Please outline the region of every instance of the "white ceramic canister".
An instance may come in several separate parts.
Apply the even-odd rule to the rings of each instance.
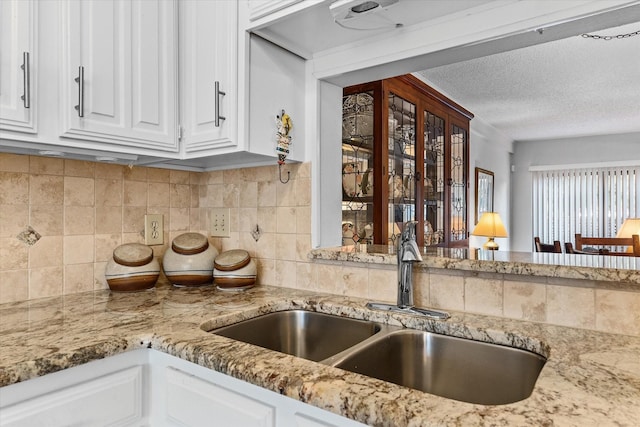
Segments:
[[[255,285],[257,274],[257,268],[255,262],[246,250],[238,249],[223,252],[215,258],[214,267],[214,282],[219,290],[242,290],[250,288]]]
[[[173,285],[180,286],[200,286],[213,283],[213,278],[214,260],[218,254],[217,249],[210,245],[206,237],[200,233],[189,232],[180,235],[173,239],[172,244],[167,250],[163,258],[163,269],[167,278]]]
[[[154,287],[158,279],[160,272],[160,267],[158,261],[154,258],[152,249],[148,246],[138,243],[129,243],[118,246],[113,252],[113,256],[107,263],[105,271],[105,277],[111,290],[117,292],[129,292],[149,289]]]

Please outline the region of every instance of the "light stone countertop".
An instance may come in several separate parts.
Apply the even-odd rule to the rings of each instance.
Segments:
[[[363,307],[367,300],[277,287],[259,286],[241,293],[222,292],[211,287],[180,289],[162,283],[152,290],[138,293],[116,294],[100,291],[0,305],[0,387],[137,348],[153,348],[364,423],[379,426],[418,426],[473,425],[637,426],[640,422],[640,338],[454,312],[451,319],[443,322],[402,315],[370,311]],[[210,329],[268,312],[299,308],[399,325],[485,341],[516,346],[541,353],[549,358],[530,397],[522,401],[506,405],[488,406],[458,402],[239,342],[205,332]]]
[[[463,248],[427,248],[423,253],[423,261],[414,263],[414,269],[445,269],[489,273],[523,275],[541,277],[586,280],[598,282],[605,287],[640,291],[640,257],[570,254],[514,252]],[[345,261],[369,264],[396,264],[395,250],[392,246],[378,245],[357,245],[341,247],[314,249],[309,253],[309,259],[325,261]]]

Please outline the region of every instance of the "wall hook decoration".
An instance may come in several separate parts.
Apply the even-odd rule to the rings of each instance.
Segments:
[[[287,171],[287,178],[285,182],[282,177],[282,168],[289,153],[289,147],[292,138],[289,134],[292,128],[292,122],[290,116],[286,114],[284,109],[282,109],[281,114],[276,116],[277,134],[276,132],[277,140],[276,153],[278,154],[279,176],[280,182],[284,184],[288,183],[290,179],[290,171]]]

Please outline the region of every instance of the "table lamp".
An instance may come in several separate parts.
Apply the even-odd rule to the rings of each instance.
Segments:
[[[624,221],[616,236],[618,238],[629,238],[633,235],[640,235],[640,218],[628,218],[624,220]],[[626,252],[633,252],[633,247],[629,246]]]
[[[499,245],[494,240],[495,236],[501,238],[508,237],[507,232],[498,213],[494,212],[484,212],[471,234],[477,236],[489,237],[487,241],[483,246],[484,249],[491,250],[499,250]]]

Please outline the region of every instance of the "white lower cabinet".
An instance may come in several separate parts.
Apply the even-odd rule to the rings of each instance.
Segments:
[[[293,427],[363,426],[362,424],[178,358],[153,350],[141,349],[110,357],[27,381],[0,388],[0,423],[1,427],[34,426],[180,426]]]

